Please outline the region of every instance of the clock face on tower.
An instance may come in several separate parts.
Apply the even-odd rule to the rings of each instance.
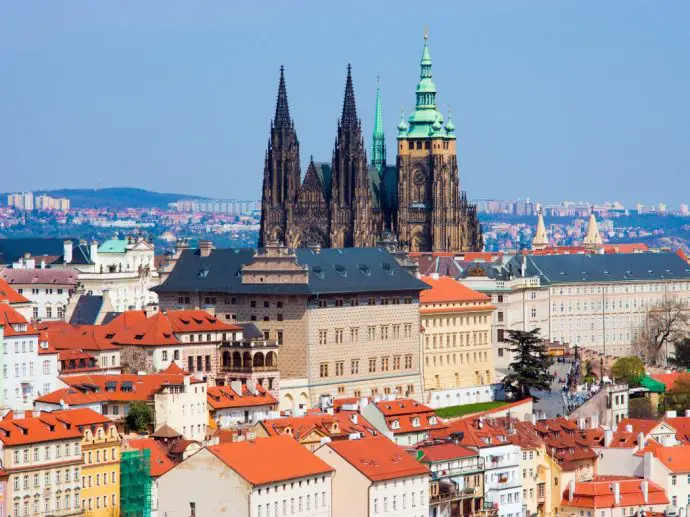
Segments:
[[[420,186],[424,184],[425,182],[425,175],[423,171],[421,170],[417,170],[414,175],[413,180],[413,181],[416,186]]]

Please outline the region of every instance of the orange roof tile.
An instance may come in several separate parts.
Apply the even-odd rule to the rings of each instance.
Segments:
[[[266,420],[261,423],[269,436],[290,435],[298,440],[306,436],[314,430],[323,435],[335,440],[348,438],[350,434],[358,433],[363,437],[375,436],[378,432],[366,419],[354,411],[342,410],[333,415],[321,413],[294,417],[286,417]]]
[[[20,294],[14,289],[2,278],[0,278],[0,301],[6,301],[11,304],[15,304],[30,303],[30,300]]]
[[[150,473],[153,478],[157,478],[169,471],[177,464],[169,457],[163,444],[151,438],[142,438],[127,441],[127,448],[142,450],[146,449],[150,450]]]
[[[81,433],[75,426],[67,425],[53,415],[45,412],[35,413],[27,411],[22,418],[16,418],[16,413],[10,412],[0,422],[0,440],[5,446],[24,445],[81,437]]]
[[[207,403],[215,410],[222,409],[247,407],[277,404],[277,400],[262,386],[257,384],[257,394],[252,394],[249,390],[247,386],[243,384],[241,395],[234,391],[231,386],[221,386],[209,387],[207,391]]]
[[[260,485],[333,472],[333,468],[288,436],[277,436],[275,437],[259,438],[255,440],[224,443],[207,447],[208,450],[252,485]]]
[[[411,455],[386,437],[380,436],[362,440],[348,440],[332,442],[327,445],[356,469],[371,481],[381,481],[429,474],[429,468],[415,460]]]
[[[453,442],[447,442],[441,443],[424,444],[416,446],[415,449],[423,454],[423,455],[420,461],[425,462],[436,462],[447,461],[459,458],[478,456],[478,452],[477,451]]]
[[[643,479],[623,476],[596,476],[593,480],[575,483],[574,493],[571,502],[569,487],[563,493],[562,506],[591,508],[595,509],[602,508],[668,504],[668,499],[663,488],[648,480],[648,498],[645,503],[642,488]],[[616,504],[611,486],[615,482],[620,483],[620,503]]]
[[[88,408],[75,408],[77,409],[57,410],[50,412],[51,415],[55,416],[58,420],[69,423],[75,426],[83,426],[102,425],[113,424],[112,420],[93,410]]]
[[[491,299],[486,295],[476,291],[447,276],[441,276],[436,279],[430,276],[424,276],[420,279],[432,287],[429,289],[423,290],[420,294],[420,302],[424,304],[429,303],[473,302],[487,302]]]
[[[677,473],[690,473],[690,445],[682,445],[684,446],[666,447],[659,446],[649,447],[648,450],[672,472]]]
[[[13,336],[32,335],[38,335],[39,333],[35,327],[26,320],[26,318],[13,307],[6,302],[0,300],[0,326],[4,326],[4,336],[15,337]],[[17,330],[21,326],[25,326],[25,330]]]
[[[395,434],[402,434],[411,432],[428,431],[438,431],[448,427],[435,413],[433,409],[412,399],[397,399],[392,401],[384,401],[375,403],[376,407],[381,411],[390,430]],[[414,419],[418,419],[418,425],[414,425]],[[397,422],[397,427],[394,427],[394,422]]]

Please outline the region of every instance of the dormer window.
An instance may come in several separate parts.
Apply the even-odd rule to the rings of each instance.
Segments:
[[[414,427],[418,427],[420,426],[420,422],[419,418],[416,417],[412,419],[412,426]]]
[[[437,423],[437,418],[434,416],[433,416],[429,418],[429,424],[432,425],[436,425]]]
[[[391,423],[391,429],[398,430],[396,429],[400,429],[400,424],[398,420],[393,420]]]

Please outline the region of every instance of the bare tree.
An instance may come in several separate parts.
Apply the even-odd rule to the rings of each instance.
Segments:
[[[668,348],[687,336],[688,324],[690,320],[690,309],[685,301],[674,297],[664,297],[661,301],[649,308],[645,316],[645,320],[638,339],[633,346],[633,352],[641,357],[646,363],[653,364],[665,363],[668,355]]]

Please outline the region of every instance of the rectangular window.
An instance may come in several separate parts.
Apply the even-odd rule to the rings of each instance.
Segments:
[[[376,362],[377,362],[376,358],[369,358],[369,373],[375,373],[376,371]]]
[[[284,341],[283,336],[283,330],[277,330],[276,333],[277,339],[277,343],[278,345],[282,345]]]
[[[344,373],[344,361],[336,361],[335,364],[335,375],[338,376],[342,376]]]
[[[350,330],[350,341],[353,342],[357,342],[358,340],[358,334],[359,328],[357,327],[351,327]]]
[[[342,329],[335,329],[335,343],[338,344],[342,344],[343,342],[343,334],[344,330]]]
[[[369,341],[373,341],[375,340],[376,332],[376,327],[374,326],[369,326],[368,329],[368,339]]]
[[[358,374],[359,372],[359,361],[358,359],[354,359],[352,360],[351,361],[351,374]]]
[[[398,370],[400,369],[401,361],[401,357],[399,356],[394,356],[393,359],[393,370]]]
[[[327,377],[328,377],[328,363],[321,363],[320,366],[320,377],[324,378]]]
[[[407,369],[411,369],[413,366],[413,356],[412,354],[409,354],[405,355],[405,368]]]
[[[327,330],[319,330],[319,344],[323,345],[327,344]]]
[[[388,371],[389,367],[389,357],[382,357],[381,360],[381,371]]]

